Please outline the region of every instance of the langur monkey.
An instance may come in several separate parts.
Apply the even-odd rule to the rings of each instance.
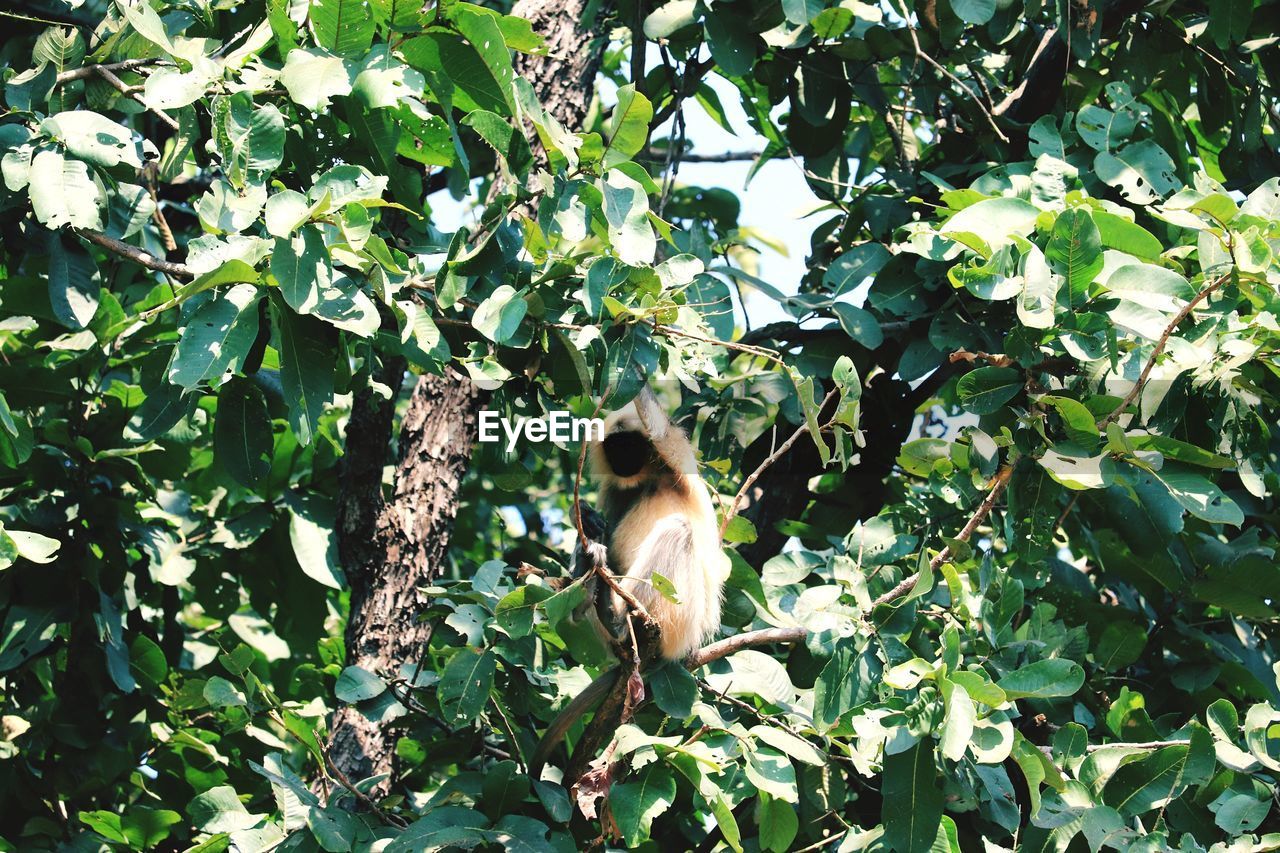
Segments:
[[[604,541],[579,544],[574,559],[574,575],[578,578],[603,559],[621,587],[644,607],[660,629],[660,653],[665,659],[680,660],[709,640],[719,627],[723,584],[729,573],[729,561],[722,551],[716,516],[709,492],[699,475],[693,446],[682,430],[674,425],[646,386],[635,401],[610,415],[605,422],[605,438],[590,447],[591,473],[599,485],[600,511],[604,521],[587,534]],[[544,762],[572,724],[608,691],[618,673],[617,667],[593,681],[550,725],[530,763],[530,775],[537,779]],[[607,642],[624,638],[627,603],[598,582],[596,607],[586,612]],[[652,581],[655,573],[663,576],[675,587],[675,602],[662,594]]]

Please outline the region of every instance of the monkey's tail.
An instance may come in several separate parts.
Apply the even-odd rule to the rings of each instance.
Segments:
[[[528,774],[533,781],[539,779],[543,768],[551,754],[564,738],[572,724],[586,714],[603,699],[618,677],[620,667],[615,666],[598,677],[569,703],[556,717],[548,727],[534,752],[529,764]]]

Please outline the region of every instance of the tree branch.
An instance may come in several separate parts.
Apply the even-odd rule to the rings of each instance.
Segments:
[[[112,63],[87,65],[58,74],[55,82],[59,85],[74,81],[88,78],[99,74],[103,71],[110,73],[120,71],[130,71],[149,66],[160,64],[162,60],[158,58],[143,58],[139,59],[133,59]]]
[[[747,493],[765,471],[787,453],[790,449],[802,436],[808,432],[808,427],[807,423],[800,426],[768,457],[747,477],[733,499],[720,526],[719,535],[723,539],[728,526],[737,513],[740,505]],[[838,392],[837,388],[828,393],[819,407],[819,411],[823,410]]]
[[[965,542],[988,516],[999,498],[1009,483],[1013,469],[1011,464],[1006,463],[996,474],[986,497],[964,527],[956,537],[956,541]],[[871,609],[890,602],[907,593],[913,588],[919,578],[919,571],[903,579],[900,583],[874,600]],[[947,545],[929,562],[930,571],[935,571],[952,556],[951,547]]]
[[[682,100],[692,94],[696,90],[697,86],[710,70],[716,66],[713,58],[709,57],[705,60],[695,62],[686,66],[677,91],[673,90],[671,99],[656,112],[650,123],[651,131],[659,127],[674,114]]]
[[[1097,423],[1098,429],[1104,429],[1107,425],[1120,417],[1137,398],[1148,380],[1158,358],[1162,353],[1171,335],[1196,306],[1224,284],[1229,278],[1230,273],[1222,275],[1202,290],[1176,314],[1164,330],[1157,342],[1137,381],[1117,408]]]
[[[76,229],[75,233],[92,243],[104,249],[149,269],[182,278],[194,278],[197,274],[185,264],[167,261],[156,257],[142,249],[92,229]]]
[[[801,627],[763,629],[736,635],[713,643],[689,655],[683,663],[688,670],[693,670],[746,648],[774,644],[791,644],[803,641],[808,635],[807,630]]]
[[[134,100],[165,123],[174,131],[180,131],[180,126],[178,122],[166,113],[148,104],[143,96],[137,91],[131,88],[104,65],[93,66],[97,75],[126,96]]]
[[[753,150],[742,150],[740,151],[728,151],[712,154],[700,154],[692,152],[677,152],[675,157],[684,163],[725,163],[745,161],[753,161],[765,152]],[[657,161],[664,161],[668,152],[662,149],[650,147],[643,153],[645,158]]]
[[[903,3],[901,9],[905,28],[909,33],[916,57],[924,61],[945,78],[960,88],[964,93],[978,108],[1001,141],[1008,142],[1008,138],[996,122],[995,117],[979,95],[975,94],[968,86],[949,70],[937,61],[923,49],[910,18],[910,12]],[[904,115],[904,128],[906,123]]]

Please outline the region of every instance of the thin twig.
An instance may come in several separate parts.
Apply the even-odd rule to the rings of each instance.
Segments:
[[[144,250],[94,230],[81,228],[74,232],[100,247],[149,269],[182,278],[194,278],[197,274],[187,265],[157,258]]]
[[[764,152],[756,150],[743,150],[739,151],[728,151],[711,154],[703,154],[682,151],[677,153],[678,158],[685,163],[726,163],[746,161],[752,161],[761,156]],[[673,149],[669,148],[665,150],[651,147],[643,154],[644,158],[656,161],[663,161]]]
[[[959,87],[977,106],[1001,141],[1010,141],[997,124],[994,116],[983,102],[981,97],[977,95],[962,81],[946,68],[935,60],[922,47],[914,27],[910,20],[910,11],[902,4],[901,9],[905,27],[910,35],[915,55],[927,63],[947,79]]]
[[[108,68],[102,65],[98,65],[93,67],[98,76],[114,87],[123,94],[137,102],[169,126],[172,130],[180,132],[180,124],[169,115],[147,103],[141,93],[126,84]]]
[[[327,751],[320,750],[328,770],[339,784],[355,796],[362,804],[371,809],[385,821],[403,829],[409,824],[401,818],[384,810],[366,794],[358,790],[345,774],[333,761]]]
[[[1157,342],[1136,383],[1119,405],[1109,414],[1096,423],[1100,430],[1119,418],[1137,398],[1148,380],[1157,360],[1162,353],[1171,335],[1196,306],[1224,284],[1230,278],[1230,272],[1220,276],[1201,291],[1177,313],[1166,327]]]
[[[55,82],[60,85],[77,80],[86,79],[98,73],[101,68],[109,72],[122,71],[129,71],[162,63],[159,58],[126,59],[120,62],[88,65],[62,72],[56,78]]]
[[[793,445],[808,431],[808,424],[802,424],[780,445],[746,478],[730,504],[722,521],[719,532],[722,541],[728,526],[737,513],[742,501],[750,489],[764,472],[790,450]],[[838,389],[834,389],[826,395],[819,409],[820,412],[833,398],[838,393]]]
[[[1011,464],[1006,463],[996,474],[987,495],[973,515],[955,538],[958,542],[965,542],[989,515],[995,504],[1009,483],[1013,469]],[[890,602],[910,591],[919,579],[919,571],[903,579],[900,583],[874,600],[871,609]],[[951,546],[947,544],[929,563],[930,571],[935,571],[952,556]]]
[[[650,123],[651,130],[659,127],[674,114],[682,100],[695,92],[698,85],[706,74],[714,68],[716,64],[713,58],[709,57],[705,60],[686,64],[682,80],[678,91],[673,91],[671,99],[657,111]]]
[[[1133,742],[1117,742],[1086,745],[1086,751],[1091,753],[1114,748],[1141,749],[1159,749],[1174,746],[1187,746],[1191,742],[1187,740],[1165,740],[1161,741]],[[1037,748],[1047,756],[1052,756],[1052,746],[1042,745]]]
[[[491,697],[491,701],[502,722],[501,728],[511,744],[511,753],[519,768],[522,773],[527,772],[527,766],[520,749],[513,727],[504,710],[500,701],[495,697]]]
[[[622,588],[616,576],[604,566],[596,565],[595,569],[596,573],[629,607],[638,616],[648,625],[652,626],[657,624],[645,607],[636,599],[634,595]]]

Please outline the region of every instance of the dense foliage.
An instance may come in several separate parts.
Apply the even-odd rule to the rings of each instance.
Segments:
[[[607,96],[578,127],[563,127],[513,69],[512,56],[544,50],[529,20],[465,2],[49,0],[4,13],[0,289],[0,839],[5,849],[400,850],[487,846],[573,850],[607,837],[626,847],[769,849],[1274,849],[1280,846],[1280,649],[1276,635],[1280,256],[1276,7],[1266,2],[939,0],[618,3],[600,13]],[[351,398],[401,359],[416,374],[460,370],[492,394],[488,407],[516,416],[621,405],[650,377],[694,437],[725,509],[753,471],[767,485],[725,529],[732,560],[722,633],[804,627],[804,642],[742,649],[693,672],[671,663],[648,674],[649,701],[615,736],[619,768],[600,817],[584,817],[553,769],[536,781],[522,771],[540,728],[606,663],[570,617],[583,586],[552,589],[572,543],[577,447],[477,448],[448,567],[430,589],[431,644],[393,673],[347,667],[341,632],[349,603],[334,526]],[[708,75],[731,82],[768,159],[793,159],[821,199],[806,275],[794,296],[755,276],[758,233],[740,226],[733,191],[681,183],[685,110],[726,113]],[[327,718],[344,703],[397,732],[395,779],[349,780],[326,757]],[[793,320],[747,329],[742,293],[773,298]],[[477,205],[469,228],[433,216],[432,197],[446,190]],[[761,461],[796,431],[810,465]]]

